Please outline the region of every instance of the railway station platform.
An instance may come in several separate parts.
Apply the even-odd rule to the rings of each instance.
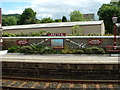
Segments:
[[[119,72],[120,64],[120,58],[118,57],[112,57],[108,55],[31,55],[13,54],[5,54],[7,55],[2,55],[0,58],[2,69],[2,77],[3,81],[2,83],[4,88],[8,89],[13,88],[17,88],[15,89],[13,90],[18,90],[21,88],[30,90],[31,86],[34,90],[36,88],[41,89],[39,88],[46,89],[50,88],[54,85],[55,85],[54,88],[62,88],[66,87],[71,88],[78,88],[76,87],[82,88],[80,87],[85,88],[87,89],[91,87],[97,88],[98,90],[102,88],[106,88],[111,89],[111,88],[117,90],[119,89],[120,79],[120,70]],[[16,83],[20,83],[21,85],[21,87],[17,87],[16,84]],[[70,81],[68,82],[61,82],[59,81]],[[27,84],[30,83],[30,85]],[[50,82],[45,82],[48,81]],[[71,84],[70,82],[71,80]]]
[[[15,54],[17,55],[12,54],[8,54],[0,57],[1,62],[2,66],[2,72],[3,76],[18,77],[38,78],[47,79],[45,78],[54,79],[64,79],[83,80],[118,80],[120,75],[120,70],[119,72],[120,64],[119,57],[113,57],[106,55],[100,55],[96,56],[88,55],[23,55]]]
[[[30,55],[14,54],[8,54],[6,55],[2,55],[0,58],[0,60],[6,62],[6,61],[9,62],[27,62],[42,63],[62,63],[77,64],[118,64],[120,60],[120,57],[114,57],[114,56],[112,57],[106,54],[107,55],[96,55],[98,56],[94,55],[76,55],[70,54],[66,55],[62,54],[64,55]]]

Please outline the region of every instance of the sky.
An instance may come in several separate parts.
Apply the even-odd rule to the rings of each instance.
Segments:
[[[78,10],[82,13],[84,14],[93,13],[95,14],[95,19],[98,19],[97,12],[99,8],[100,8],[102,4],[106,4],[110,3],[111,0],[0,0],[1,4],[0,2],[0,8],[2,8],[2,13],[5,14],[22,14],[22,13],[25,9],[26,8],[32,8],[37,14],[37,18],[40,19],[48,17],[51,17],[53,19],[60,19],[63,17],[61,16],[66,16],[69,21],[70,16],[69,18],[70,12],[72,12],[74,10]]]

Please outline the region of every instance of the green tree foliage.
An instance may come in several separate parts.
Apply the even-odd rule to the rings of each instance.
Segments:
[[[70,21],[84,21],[85,20],[83,16],[80,11],[76,10],[74,10],[74,11],[70,13]]]
[[[106,33],[113,33],[113,25],[112,18],[115,14],[117,17],[120,17],[120,7],[118,5],[104,4],[99,8],[99,9],[98,13],[99,17],[100,20],[104,20],[105,25]],[[119,20],[118,19],[118,21],[119,21]]]
[[[55,21],[49,17],[50,18],[44,18],[39,22],[44,23],[51,23]]]
[[[2,25],[5,26],[17,25],[17,23],[18,19],[16,17],[12,16],[7,16],[9,17],[3,17],[2,20]]]
[[[23,12],[21,16],[20,17],[19,24],[35,24],[37,21],[36,16],[36,12],[35,12],[30,8],[26,8]]]
[[[67,19],[64,15],[62,18],[62,22],[67,22]]]
[[[72,35],[75,36],[80,36],[81,34],[82,29],[81,28],[79,25],[74,25],[76,26],[72,27]]]
[[[5,16],[5,18],[11,16],[18,18],[20,17],[20,14],[9,14],[5,15],[7,14],[2,14],[3,19]]]
[[[56,19],[53,21],[58,22],[62,22],[61,19]]]

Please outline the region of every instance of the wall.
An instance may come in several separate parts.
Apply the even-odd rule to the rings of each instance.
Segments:
[[[38,32],[42,30],[44,30],[48,32],[57,33],[66,33],[68,35],[72,33],[72,27],[56,27],[52,28],[53,27],[49,28],[35,28],[21,29],[7,30],[3,30],[3,33],[7,33],[5,32],[12,33],[18,33],[22,32],[27,33],[34,32]],[[102,34],[103,36],[104,33],[100,31],[104,31],[106,29],[101,27],[103,26],[101,25],[89,25],[83,26],[85,25],[81,26],[80,26],[82,30],[82,34],[91,34],[89,33],[96,34]]]
[[[15,61],[17,62],[2,62],[2,73],[4,78],[4,76],[13,77],[23,77],[21,78],[25,77],[30,78],[30,77],[35,78],[42,79],[40,78],[49,79],[65,79],[88,80],[120,80],[120,78],[118,78],[120,75],[120,69],[119,71],[120,65],[118,64],[71,64],[67,63],[69,64],[65,64],[57,63],[58,64],[52,63],[37,63],[37,62],[35,63],[31,62],[33,63],[21,62],[23,61],[19,62]]]
[[[112,45],[113,47],[114,43],[113,45],[114,41],[114,37],[112,36],[69,36],[61,37],[57,36],[59,37],[3,37],[3,49],[8,49],[9,47],[16,46],[17,44],[17,40],[28,40],[29,45],[34,43],[36,44],[41,43],[41,44],[42,45],[47,46],[51,46],[51,39],[60,38],[64,39],[64,45],[66,45],[70,47],[71,48],[81,48],[78,46],[82,44],[86,46],[84,47],[93,47],[91,46],[104,47],[110,45]],[[87,42],[92,39],[97,39],[102,40],[102,43],[98,45],[92,45]],[[117,45],[120,46],[120,39],[118,36],[117,39]],[[44,40],[48,39],[47,40],[47,41]],[[40,42],[44,42],[42,43]]]

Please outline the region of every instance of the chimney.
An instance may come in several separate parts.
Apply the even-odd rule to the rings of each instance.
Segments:
[[[2,26],[2,9],[0,7],[0,29]]]

